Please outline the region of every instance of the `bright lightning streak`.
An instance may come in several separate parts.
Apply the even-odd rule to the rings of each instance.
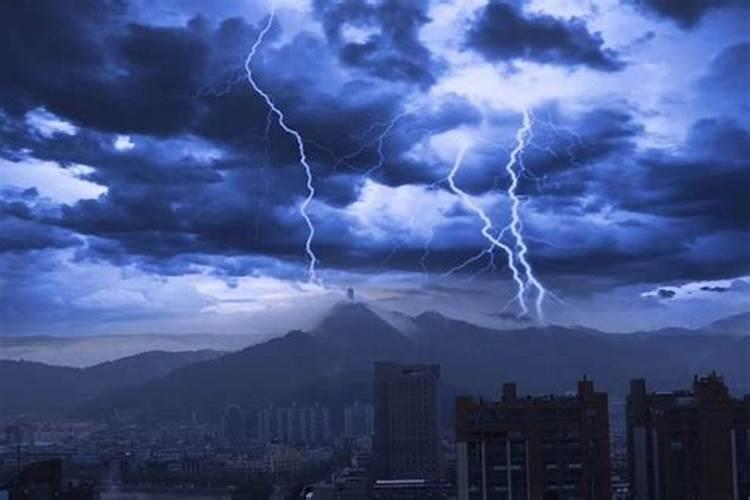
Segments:
[[[361,155],[369,148],[374,147],[378,157],[377,161],[363,172],[363,177],[369,178],[375,171],[380,169],[384,166],[385,160],[385,156],[384,149],[385,141],[399,121],[410,113],[407,111],[402,111],[392,117],[389,121],[373,123],[359,135],[359,140],[363,140],[377,129],[382,127],[382,131],[372,138],[368,138],[359,148],[352,152],[338,158],[330,151],[326,150],[336,161],[333,166],[334,170],[340,165],[344,165],[350,168],[354,168],[350,161],[355,159]],[[316,146],[325,149],[316,144]]]
[[[423,246],[423,252],[420,259],[420,265],[422,272],[423,282],[425,283],[429,282],[430,277],[428,267],[428,260],[430,256],[430,246],[434,238],[435,234],[434,228],[431,228],[428,237],[424,239]]]
[[[516,131],[516,143],[504,168],[512,180],[507,190],[508,197],[511,201],[511,221],[508,226],[514,238],[517,250],[517,258],[524,272],[526,282],[536,290],[535,310],[539,320],[544,323],[544,315],[543,306],[546,290],[534,275],[532,266],[527,259],[528,248],[523,235],[523,226],[520,214],[521,201],[517,193],[519,182],[519,174],[525,171],[523,159],[524,151],[532,136],[533,119],[530,111],[524,109],[522,126]]]
[[[441,276],[445,278],[450,276],[461,271],[472,264],[481,260],[486,256],[491,258],[494,254],[493,252],[495,247],[494,244],[490,244],[490,246],[486,248],[482,249],[482,251],[469,258],[445,272]]]
[[[256,208],[256,220],[255,224],[256,230],[256,239],[260,239],[261,235],[261,212],[260,207],[262,207],[268,194],[270,187],[270,183],[266,172],[271,161],[269,148],[270,146],[270,130],[272,123],[273,112],[270,109],[266,117],[266,123],[264,141],[264,162],[260,170],[261,177],[263,181],[263,190],[257,201]]]
[[[407,112],[401,112],[393,117],[386,125],[382,132],[376,137],[376,150],[378,155],[378,159],[377,163],[368,169],[364,175],[369,176],[375,171],[383,167],[385,160],[385,155],[383,149],[385,140],[400,119],[406,116]]]
[[[300,133],[287,125],[284,114],[275,104],[269,95],[258,86],[253,76],[252,61],[258,49],[271,27],[275,18],[275,14],[272,10],[265,26],[259,34],[245,60],[245,70],[248,81],[256,93],[263,98],[271,112],[276,115],[279,126],[288,134],[294,138],[297,144],[300,164],[304,167],[306,178],[306,185],[308,193],[300,207],[299,211],[308,226],[308,234],[305,244],[305,249],[309,260],[308,267],[308,277],[310,282],[318,282],[316,269],[317,257],[313,250],[312,245],[315,234],[315,228],[307,211],[316,193],[313,183],[312,171],[306,156],[304,141]]]
[[[491,242],[489,246],[483,249],[478,253],[471,257],[465,260],[461,263],[446,271],[442,275],[443,279],[461,271],[484,258],[484,257],[488,257],[488,264],[479,272],[484,271],[495,270],[496,267],[495,262],[495,254],[494,252],[496,248],[495,244]],[[495,239],[502,240],[508,228],[507,227],[502,229]]]
[[[517,292],[515,298],[521,309],[521,314],[525,316],[528,312],[528,308],[526,304],[525,293],[526,290],[525,283],[515,263],[514,256],[512,249],[506,245],[497,237],[492,234],[493,226],[492,221],[482,208],[464,191],[457,186],[455,182],[455,178],[461,167],[465,155],[468,149],[468,145],[464,144],[460,149],[452,168],[446,180],[454,194],[458,195],[465,206],[466,206],[480,218],[483,223],[481,233],[485,239],[489,242],[492,248],[500,248],[507,254],[507,261],[517,287]]]

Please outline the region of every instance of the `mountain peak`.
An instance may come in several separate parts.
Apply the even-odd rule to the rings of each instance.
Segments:
[[[726,333],[736,335],[750,335],[750,311],[726,317],[713,322],[706,328],[717,331],[722,333]]]
[[[431,310],[420,313],[415,319],[418,325],[424,329],[453,329],[458,328],[462,329],[467,328],[478,330],[484,330],[485,328],[467,321],[446,316],[434,310]]]
[[[388,330],[389,334],[390,332],[399,333],[385,321],[369,306],[363,302],[343,301],[333,305],[314,330],[315,334],[326,336],[339,333],[342,330],[347,330],[346,334],[363,334],[375,331]]]
[[[430,311],[425,311],[419,314],[416,318],[416,320],[424,322],[437,321],[451,321],[451,319],[438,312],[433,310],[428,310]]]
[[[340,348],[353,353],[372,355],[393,355],[404,349],[408,341],[400,332],[365,303],[349,301],[335,304],[313,331],[314,335]]]
[[[354,301],[340,301],[333,305],[328,311],[315,329],[317,331],[333,323],[343,321],[368,321],[378,319],[377,315],[369,306],[362,302]]]

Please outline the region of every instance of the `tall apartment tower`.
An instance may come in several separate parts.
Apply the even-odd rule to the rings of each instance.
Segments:
[[[577,394],[569,396],[518,397],[515,384],[504,384],[501,400],[492,402],[465,397],[456,398],[456,453],[458,500],[526,499],[531,500],[563,499],[610,500],[609,439],[608,398],[606,393],[594,391],[594,383],[584,378],[578,385]]]
[[[376,362],[374,368],[374,404],[375,408],[374,461],[375,479],[419,479],[432,480],[440,478],[442,471],[439,407],[439,386],[440,370],[438,365]]]
[[[313,406],[301,407],[294,405],[290,407],[274,408],[273,407],[262,409],[258,412],[258,423],[257,438],[262,441],[276,441],[288,444],[301,445],[319,445],[328,443],[331,437],[328,408],[317,403]]]
[[[355,402],[354,404],[345,408],[344,413],[344,436],[348,438],[362,437],[371,436],[374,431],[374,409],[372,405]]]
[[[247,436],[246,419],[238,404],[227,405],[225,409],[222,420],[224,437],[227,442],[233,446],[241,446],[245,441]]]
[[[692,391],[682,391],[647,393],[645,380],[641,379],[631,380],[627,406],[628,448],[630,484],[634,500],[666,500],[674,498],[693,499],[734,500],[750,498],[750,398],[736,399],[731,397],[722,378],[712,373],[706,377],[694,378]]]

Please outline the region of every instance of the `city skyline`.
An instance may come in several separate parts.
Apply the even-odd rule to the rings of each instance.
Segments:
[[[520,394],[515,383],[504,380],[495,397],[461,396],[454,398],[455,415],[443,418],[444,388],[439,388],[440,365],[376,361],[372,367],[372,405],[341,401],[335,404],[335,426],[329,427],[328,405],[282,407],[228,404],[218,419],[193,414],[189,420],[145,420],[136,413],[115,411],[105,420],[87,420],[37,415],[0,418],[0,497],[12,500],[59,497],[79,500],[143,498],[200,498],[222,500],[298,497],[353,500],[411,498],[467,499],[502,498],[556,499],[571,496],[588,499],[646,500],[689,493],[697,498],[744,498],[750,487],[750,399],[731,396],[724,378],[715,372],[694,375],[690,390],[686,378],[670,391],[659,390],[642,378],[631,379],[627,399],[595,388],[595,381],[585,376],[575,384],[576,390],[532,396]],[[365,425],[352,433],[352,408],[368,409],[377,425]]]

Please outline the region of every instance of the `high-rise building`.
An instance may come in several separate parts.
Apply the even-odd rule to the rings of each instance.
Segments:
[[[441,475],[441,448],[439,406],[439,387],[440,369],[437,365],[376,362],[374,368],[374,401],[375,405],[374,462],[374,474],[376,479],[439,479]]]
[[[264,442],[277,441],[277,431],[275,423],[275,409],[272,407],[267,407],[259,410],[257,414],[257,426],[256,437],[258,441]]]
[[[374,431],[374,409],[372,405],[356,402],[352,405],[344,409],[344,436],[348,438],[371,436]]]
[[[713,373],[706,377],[694,378],[692,390],[648,393],[644,379],[631,380],[627,406],[628,450],[630,485],[633,498],[637,500],[696,499],[736,500],[750,498],[750,398],[740,399],[732,398],[722,378]]]
[[[225,410],[223,417],[223,432],[225,440],[230,444],[234,446],[242,445],[246,441],[247,433],[246,422],[245,417],[238,405],[228,405]]]
[[[456,459],[458,500],[517,499],[571,499],[602,500],[610,498],[608,398],[606,393],[594,391],[594,382],[585,379],[580,381],[576,395],[555,396],[557,395],[518,398],[515,383],[504,384],[501,400],[490,402],[469,397],[459,397],[456,401]]]
[[[283,443],[298,445],[302,444],[307,445],[324,444],[330,441],[329,411],[326,407],[316,403],[314,406],[302,407],[295,406],[278,408],[266,408],[259,411],[258,416],[258,438],[262,441],[277,441]]]

